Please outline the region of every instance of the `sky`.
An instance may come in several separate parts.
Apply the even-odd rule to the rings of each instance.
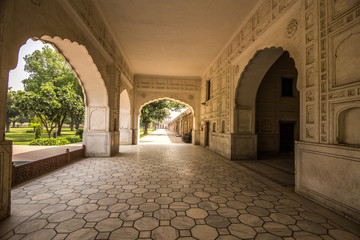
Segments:
[[[19,90],[24,90],[23,83],[22,85],[22,80],[27,79],[29,75],[28,73],[24,71],[25,62],[23,58],[25,57],[25,55],[33,53],[36,50],[41,50],[43,46],[47,45],[48,46],[52,48],[52,46],[48,44],[44,44],[40,41],[34,41],[30,39],[20,48],[20,49],[18,57],[18,62],[16,68],[10,71],[9,74],[9,87],[12,87],[12,90],[16,91]]]

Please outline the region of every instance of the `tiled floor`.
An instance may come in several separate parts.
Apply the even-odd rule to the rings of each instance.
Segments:
[[[13,215],[0,223],[0,239],[7,239],[139,239],[240,239],[326,239],[358,239],[357,225],[336,215],[332,220],[327,217],[335,215],[315,204],[303,200],[295,194],[238,164],[227,160],[201,147],[188,144],[143,144],[136,146],[122,146],[120,156],[110,158],[95,158],[85,159],[16,188],[12,191],[12,203]],[[312,210],[321,211],[320,215]]]

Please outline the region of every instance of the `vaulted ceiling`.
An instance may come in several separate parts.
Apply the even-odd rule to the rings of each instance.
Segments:
[[[132,67],[135,74],[177,76],[200,77],[226,44],[259,0],[93,0],[96,6],[112,31]]]

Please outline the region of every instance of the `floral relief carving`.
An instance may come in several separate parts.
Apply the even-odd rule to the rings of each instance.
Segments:
[[[288,25],[286,29],[286,36],[287,38],[291,38],[296,33],[298,26],[298,21],[295,19],[291,19],[291,20]]]

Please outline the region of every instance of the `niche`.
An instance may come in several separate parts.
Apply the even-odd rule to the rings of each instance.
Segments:
[[[355,108],[350,108],[343,111],[339,114],[338,123],[338,142],[339,144],[360,145],[360,126],[359,122],[360,116],[360,108],[358,107],[353,107]]]

